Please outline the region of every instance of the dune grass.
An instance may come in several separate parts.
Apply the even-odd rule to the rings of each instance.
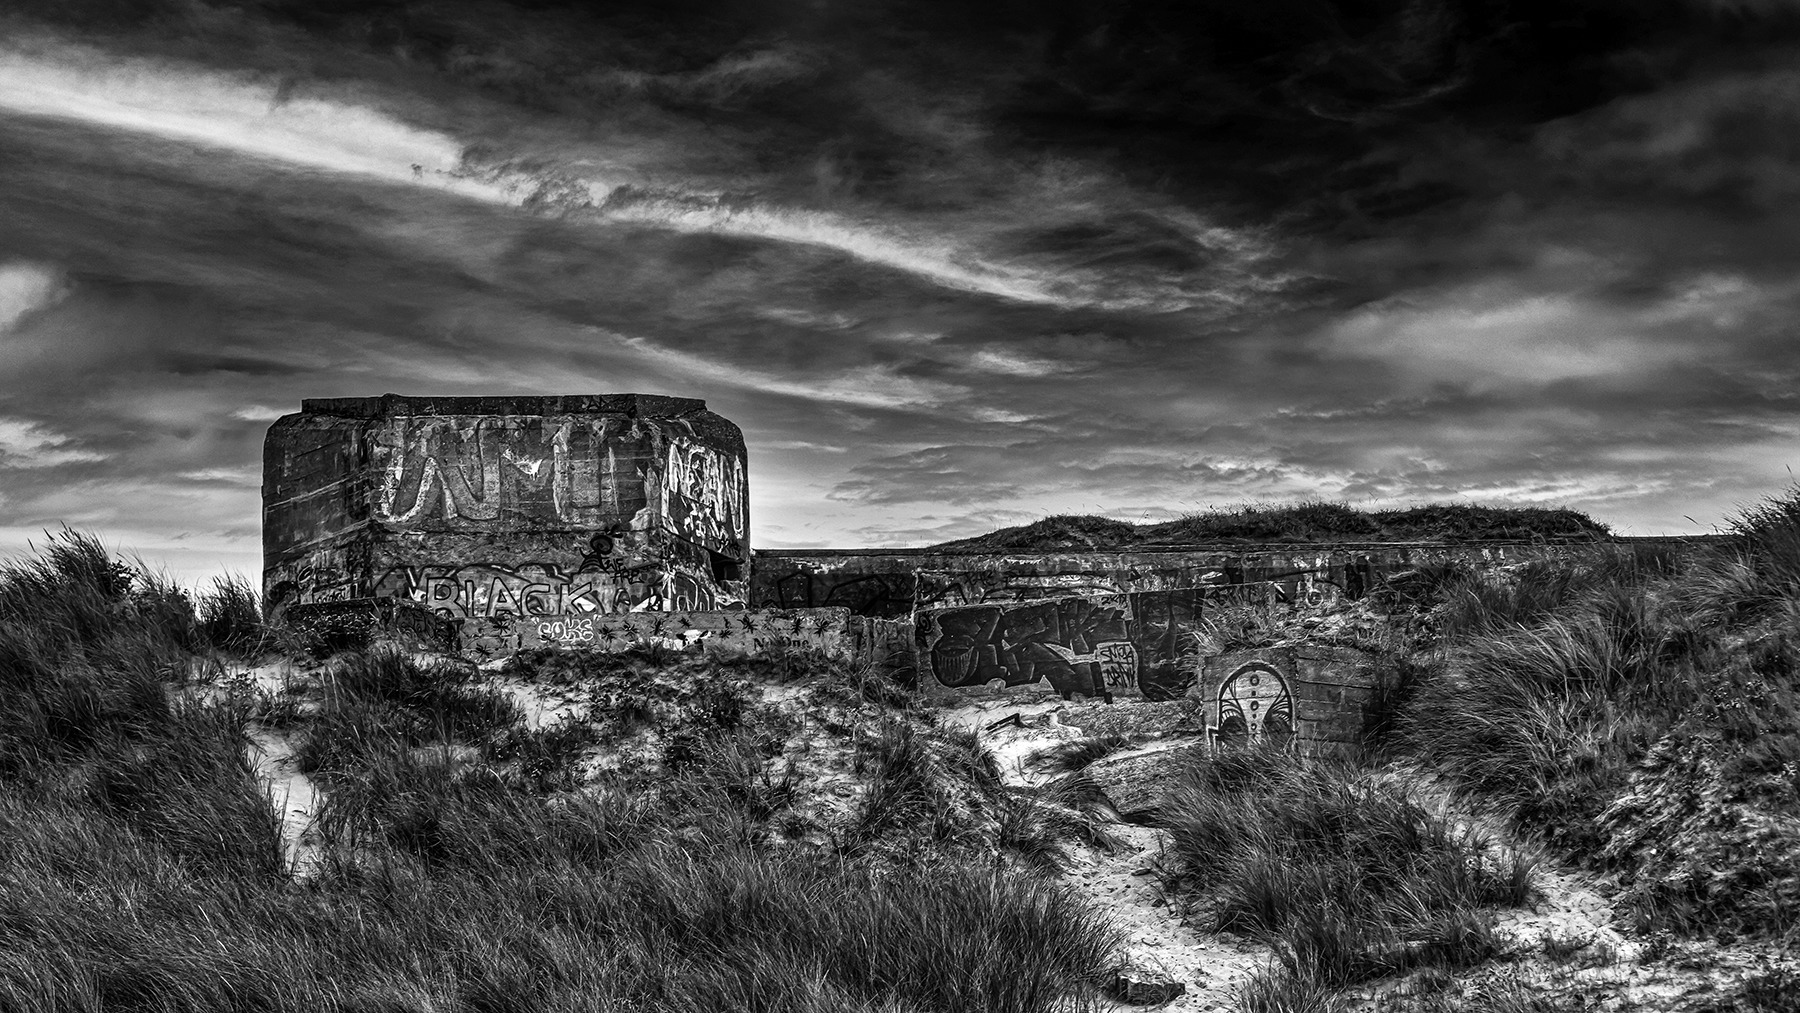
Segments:
[[[980,744],[976,732],[885,720],[867,734],[857,760],[871,782],[838,846],[849,855],[881,854],[887,862],[922,866],[947,860],[977,862],[1034,875],[1053,876],[1070,868],[1072,846],[1082,844],[1105,850],[1118,844],[1106,827],[1112,816],[1103,795],[1093,783],[1075,773],[1035,789],[1004,784],[993,756]]]
[[[1463,581],[1446,592],[1447,663],[1417,685],[1401,719],[1400,736],[1417,756],[1516,826],[1576,858],[1617,873],[1625,885],[1622,903],[1641,927],[1694,934],[1789,937],[1800,930],[1800,795],[1794,771],[1800,768],[1800,634],[1800,491],[1791,491],[1744,513],[1731,543],[1683,558],[1600,550],[1530,564],[1506,575]]]
[[[1240,1001],[1249,1013],[1325,1008],[1331,996],[1348,986],[1421,967],[1459,967],[1482,961],[1496,952],[1488,907],[1523,904],[1530,896],[1534,862],[1420,805],[1426,789],[1409,775],[1365,769],[1331,759],[1302,757],[1282,750],[1255,748],[1217,752],[1199,760],[1164,799],[1163,814],[1177,862],[1173,886],[1206,895],[1212,929],[1236,932],[1264,940],[1276,950],[1274,960],[1247,984]]]
[[[304,773],[345,776],[367,765],[371,758],[394,745],[415,746],[433,742],[478,742],[516,727],[522,718],[518,707],[505,692],[479,683],[473,665],[447,661],[421,664],[397,649],[379,647],[338,657],[323,677],[324,691],[320,709],[309,724],[296,751],[299,769]]]
[[[931,862],[894,861],[908,837],[932,843],[929,825],[878,816],[886,846],[859,850],[797,844],[783,829],[802,787],[770,765],[767,729],[729,676],[701,681],[668,703],[693,740],[647,784],[573,787],[568,778],[518,775],[523,758],[553,772],[581,748],[586,731],[525,729],[514,706],[457,666],[430,666],[383,651],[340,657],[327,676],[319,713],[291,728],[329,788],[316,826],[320,855],[314,875],[297,881],[281,863],[280,821],[246,759],[242,703],[207,703],[180,692],[197,650],[210,649],[184,597],[136,569],[115,565],[95,540],[76,535],[0,575],[0,1010],[550,1010],[1039,1011],[1088,1008],[1113,964],[1118,932],[1048,880],[958,849],[935,849]],[[980,752],[938,734],[901,746],[899,731],[887,751],[947,749],[932,765],[903,757],[880,759],[889,812],[915,812],[917,798],[991,789]]]

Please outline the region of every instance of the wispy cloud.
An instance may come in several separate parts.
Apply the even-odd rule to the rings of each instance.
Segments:
[[[104,455],[73,445],[71,439],[37,423],[21,419],[0,417],[0,468],[49,468],[64,465],[105,460]]]
[[[464,147],[446,134],[410,126],[375,110],[351,104],[285,95],[280,81],[120,55],[40,37],[14,41],[0,49],[0,109],[17,114],[61,118],[231,150],[295,166],[408,183],[421,183],[493,198],[495,193],[455,175]]]
[[[55,304],[68,295],[68,286],[61,272],[53,267],[35,263],[14,261],[0,264],[0,334],[8,331],[30,314]]]
[[[835,373],[826,373],[801,381],[783,375],[660,346],[646,338],[610,334],[607,339],[671,373],[712,384],[820,402],[888,409],[929,410],[943,405],[964,393],[966,389],[950,384],[900,376],[890,367],[869,365]]]

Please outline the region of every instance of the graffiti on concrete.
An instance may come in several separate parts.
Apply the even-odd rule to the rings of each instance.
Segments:
[[[1239,744],[1253,742],[1287,744],[1295,733],[1295,708],[1288,682],[1276,667],[1264,661],[1254,659],[1239,666],[1220,684],[1218,695],[1218,720],[1213,732],[1214,741],[1223,744]]]
[[[375,454],[381,477],[374,504],[375,519],[387,523],[438,521],[494,522],[504,517],[595,527],[604,518],[630,517],[644,507],[643,478],[629,464],[635,453],[619,454],[621,442],[643,437],[636,419],[623,432],[619,420],[607,417],[580,420],[568,419],[473,417],[405,417],[391,419],[375,432]],[[611,493],[609,504],[579,493],[599,486]]]
[[[377,590],[420,603],[452,619],[599,614],[673,609],[707,610],[721,607],[715,583],[681,568],[652,563],[628,569],[583,569],[570,572],[550,563],[528,563],[514,566],[494,564],[452,565],[425,565],[395,568],[383,577]]]
[[[902,684],[916,684],[917,675],[915,624],[910,616],[897,619],[883,619],[851,613],[850,628],[854,643],[853,657],[868,662],[871,671],[882,673]]]
[[[740,431],[697,401],[637,395],[480,398],[385,397],[311,400],[271,428],[265,451],[265,594],[272,607],[383,595],[407,599],[483,632],[502,617],[740,607],[747,594],[747,473]]]
[[[856,615],[887,619],[910,616],[915,606],[917,579],[911,572],[876,573],[837,578],[833,575],[796,568],[769,582],[770,591],[764,604],[779,608],[824,607],[847,607]],[[759,555],[759,568],[753,570],[753,577],[761,572]]]
[[[656,646],[671,649],[710,647],[749,651],[798,646],[810,647],[833,654],[844,655],[852,648],[855,639],[849,628],[850,613],[843,609],[811,609],[807,610],[702,611],[605,615],[558,615],[521,620],[516,625],[521,647],[552,647],[620,651],[636,646]]]
[[[1261,742],[1311,753],[1352,753],[1361,748],[1376,701],[1381,665],[1376,653],[1353,647],[1302,644],[1286,647],[1257,648],[1204,658],[1199,681],[1189,695],[1200,705],[1211,739],[1220,746]]]
[[[380,477],[373,502],[374,518],[381,523],[476,528],[511,522],[543,526],[645,530],[653,526],[712,550],[738,555],[747,536],[746,484],[742,459],[681,435],[678,426],[618,417],[427,417],[392,418],[375,432],[374,452]]]
[[[1139,670],[1139,658],[1134,645],[1128,641],[1112,641],[1098,645],[1095,652],[1103,685],[1109,689],[1133,686],[1136,682]]]
[[[678,438],[669,441],[662,475],[661,490],[662,515],[674,531],[699,544],[727,548],[735,554],[747,529],[744,474],[741,460],[694,441]]]
[[[1199,612],[1195,592],[1189,590],[1039,599],[1014,603],[990,603],[920,610],[915,619],[921,662],[942,687],[1023,686],[1045,682],[1065,696],[1076,694],[1109,698],[1116,692],[1139,693],[1152,699],[1178,699],[1193,682],[1196,660],[1186,648],[1194,642],[1190,629]]]
[[[315,549],[265,569],[265,606],[272,615],[279,614],[291,605],[341,603],[368,596],[369,592],[358,579],[363,554],[360,547],[353,544]]]
[[[1010,687],[1046,681],[1062,694],[1106,695],[1105,678],[1100,666],[1100,645],[1128,641],[1124,602],[1097,598],[1060,598],[1011,606],[979,605],[933,610],[935,633],[927,648],[933,673],[941,684],[948,687],[984,686],[995,679]]]
[[[345,601],[358,596],[354,580],[347,568],[334,554],[321,553],[300,562],[291,571],[296,593],[295,602],[318,603]]]
[[[1299,570],[1255,575],[1254,579],[1245,579],[1246,573],[1240,568],[1229,566],[1221,570],[1210,570],[1200,575],[1201,584],[1205,589],[1207,602],[1215,604],[1250,605],[1262,607],[1317,607],[1346,595],[1345,588],[1332,578],[1330,570]]]

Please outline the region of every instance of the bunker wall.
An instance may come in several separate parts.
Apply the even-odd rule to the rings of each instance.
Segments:
[[[859,615],[889,619],[907,616],[917,609],[1028,600],[1057,595],[1106,595],[1196,588],[1210,604],[1258,604],[1273,608],[1321,604],[1339,598],[1357,600],[1395,573],[1427,565],[1458,563],[1482,569],[1556,554],[1591,550],[1596,545],[1630,545],[1641,551],[1684,551],[1689,542],[1679,539],[1631,539],[1608,542],[1373,543],[1226,545],[1091,552],[946,553],[929,550],[778,550],[757,552],[749,597],[754,607],[845,607]]]
[[[414,601],[464,625],[472,637],[502,633],[511,617],[740,607],[745,601],[749,538],[746,456],[740,431],[696,400],[633,395],[538,398],[410,398],[388,397],[310,401],[272,426],[265,451],[265,596],[273,612],[289,606],[372,596]]]

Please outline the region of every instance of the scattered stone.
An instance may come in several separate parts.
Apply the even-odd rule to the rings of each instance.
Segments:
[[[1118,1002],[1135,1006],[1150,1006],[1166,1004],[1185,994],[1186,985],[1167,974],[1147,967],[1134,961],[1121,968],[1104,990],[1108,997]]]

